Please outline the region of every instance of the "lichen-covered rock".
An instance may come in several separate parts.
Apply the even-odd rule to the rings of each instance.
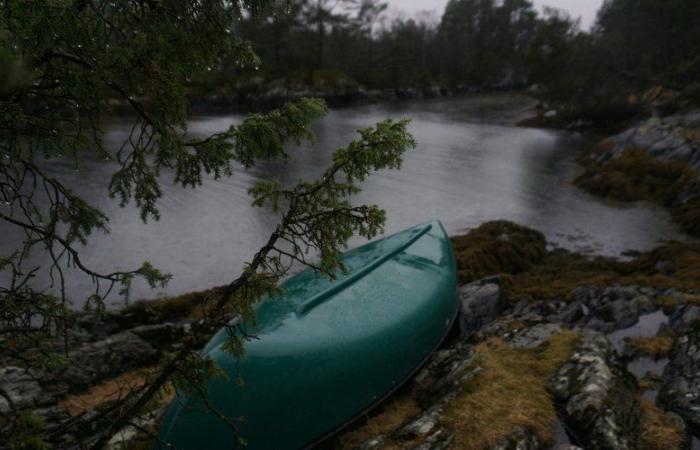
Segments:
[[[561,331],[562,329],[560,325],[551,323],[542,323],[544,324],[539,324],[515,334],[508,342],[508,346],[515,348],[537,348],[546,342],[554,335]]]
[[[70,390],[74,390],[84,388],[102,380],[106,379],[135,368],[143,367],[156,361],[157,352],[151,345],[132,332],[127,331],[111,336],[106,339],[82,345],[68,354],[68,364],[65,370],[58,374],[50,375],[51,379],[44,381],[61,382],[68,384]]]
[[[694,433],[700,433],[700,332],[695,331],[678,337],[675,342],[670,355],[670,361],[664,370],[662,386],[659,393],[658,400],[665,408],[681,416],[688,424]]]
[[[489,278],[471,283],[460,288],[459,293],[461,301],[461,307],[459,323],[462,334],[467,335],[476,332],[483,326],[493,321],[501,315],[508,308],[508,300],[505,290],[502,285],[500,278],[496,277],[494,278]]]
[[[591,331],[585,331],[584,336],[571,359],[558,372],[549,385],[549,389],[559,409],[563,420],[575,441],[587,448],[606,450],[619,450],[637,448],[641,410],[635,397],[637,388],[635,379],[623,366],[611,345],[602,334]]]

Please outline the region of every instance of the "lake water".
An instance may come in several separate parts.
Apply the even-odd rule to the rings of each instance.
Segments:
[[[529,98],[507,94],[492,94],[355,107],[335,110],[313,125],[317,143],[294,149],[290,162],[265,164],[249,172],[238,170],[232,178],[206,181],[200,189],[183,189],[165,181],[163,199],[159,202],[162,218],[158,223],[142,223],[134,207],[121,208],[107,196],[107,180],[114,166],[100,162],[86,162],[77,173],[69,163],[51,162],[46,169],[111,215],[111,235],[96,235],[80,253],[85,261],[104,271],[134,268],[145,259],[175,276],[167,288],[154,291],[135,284],[133,298],[176,294],[220,285],[232,280],[267,238],[277,220],[269,211],[251,208],[247,191],[258,178],[274,176],[287,183],[319,174],[329,162],[332,149],[346,145],[356,135],[354,131],[388,117],[412,117],[410,128],[419,145],[406,155],[403,170],[384,172],[366,181],[356,201],[375,203],[387,209],[387,233],[419,223],[439,218],[450,233],[460,233],[487,220],[508,219],[541,230],[554,245],[615,256],[628,249],[648,250],[663,239],[686,239],[662,209],[647,204],[614,205],[591,196],[574,187],[571,182],[577,173],[576,154],[590,142],[578,135],[565,132],[520,128],[514,124],[526,115],[534,103]],[[230,123],[242,120],[239,115],[194,118],[190,124],[191,133],[202,135],[227,128]],[[68,293],[78,305],[92,286],[86,277],[69,274]],[[119,146],[128,132],[130,123],[121,119],[112,124],[106,138],[111,147]],[[20,234],[1,223],[2,240],[0,255],[6,254],[17,245]]]

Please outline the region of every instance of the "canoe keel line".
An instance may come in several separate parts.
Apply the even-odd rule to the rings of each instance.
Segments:
[[[207,399],[220,413],[233,418],[246,418],[239,427],[249,449],[276,450],[310,448],[324,441],[368,413],[414,375],[446,337],[457,315],[456,270],[450,242],[441,224],[435,222],[412,228],[347,252],[342,258],[348,272],[332,280],[308,269],[284,282],[282,297],[262,301],[256,309],[257,339],[246,343],[246,356],[237,361],[221,349],[227,333],[223,329],[205,346],[203,353],[215,359],[231,381],[211,380],[208,384]],[[230,428],[206,408],[198,397],[179,393],[161,424],[160,439],[181,450],[235,448],[237,440]],[[244,385],[234,382],[240,374]]]

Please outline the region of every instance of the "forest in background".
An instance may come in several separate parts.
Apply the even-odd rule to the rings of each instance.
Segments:
[[[594,122],[619,121],[639,113],[641,106],[633,97],[654,86],[675,90],[685,90],[700,80],[700,27],[696,26],[700,11],[700,2],[692,0],[606,0],[591,31],[585,31],[565,12],[550,8],[538,11],[529,0],[450,0],[442,16],[387,17],[385,3],[380,0],[290,0],[267,14],[250,16],[237,25],[242,36],[253,43],[262,63],[254,70],[241,70],[228,61],[195,81],[195,92],[209,92],[213,84],[220,92],[269,91],[282,88],[327,90],[352,87],[379,89],[438,87],[455,91],[469,91],[481,89],[514,89],[537,85],[542,99],[571,116]]]

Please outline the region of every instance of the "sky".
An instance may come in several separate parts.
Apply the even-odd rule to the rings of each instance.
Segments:
[[[580,17],[582,28],[588,30],[595,19],[596,13],[603,1],[604,0],[533,0],[533,3],[539,8],[550,6],[568,11],[573,18]],[[425,10],[432,10],[437,12],[440,17],[448,0],[387,0],[393,11],[402,10],[411,16],[420,11]]]

